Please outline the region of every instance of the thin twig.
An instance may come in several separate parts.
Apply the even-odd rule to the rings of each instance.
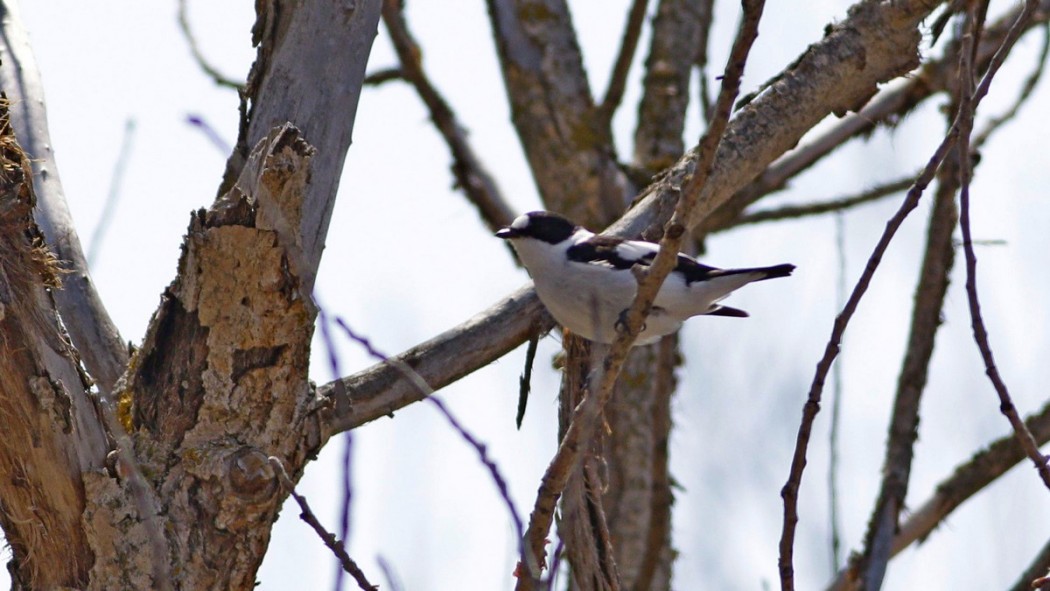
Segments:
[[[879,125],[891,127],[926,100],[950,88],[955,74],[957,50],[949,47],[943,56],[927,63],[914,75],[910,76],[905,84],[893,86],[879,93],[859,112],[843,119],[812,141],[802,145],[771,164],[749,184],[739,190],[701,223],[697,231],[702,235],[729,223],[747,207],[762,197],[785,187],[790,179],[810,168],[851,139],[868,135]],[[985,69],[1020,12],[1010,11],[987,28],[979,47],[978,64]],[[1044,23],[1050,18],[1050,10],[1042,10],[1025,26]],[[1050,0],[1042,0],[1042,6],[1050,9]]]
[[[407,379],[420,389],[426,399],[436,406],[440,412],[463,439],[474,448],[478,455],[479,459],[489,472],[509,513],[519,541],[519,551],[523,533],[522,521],[510,494],[509,488],[498,467],[488,454],[486,445],[477,440],[453,415],[440,399],[434,395],[434,391],[419,374],[403,361],[395,357],[390,357],[376,349],[368,338],[355,332],[341,317],[335,316],[334,321],[351,340],[364,347],[370,356],[385,363],[391,364]]]
[[[465,130],[447,102],[433,85],[422,66],[422,51],[408,29],[400,0],[383,0],[382,17],[401,63],[400,72],[405,79],[412,84],[429,111],[431,119],[448,146],[453,158],[452,170],[457,182],[477,209],[486,225],[493,230],[506,226],[516,217],[514,211],[502,194],[491,174],[487,171],[468,141]]]
[[[1021,90],[1011,107],[1001,115],[991,118],[981,132],[975,135],[972,141],[973,149],[977,150],[984,145],[991,135],[1003,125],[1016,117],[1022,107],[1031,96],[1042,76],[1050,53],[1050,23],[1043,25],[1043,43],[1040,55],[1032,71],[1022,85]]]
[[[1050,489],[1050,465],[1020,417],[996,365],[981,312],[976,283],[976,258],[972,241],[970,222],[970,170],[969,159],[964,157],[961,161],[960,174],[961,183],[960,204],[961,213],[960,220],[966,264],[966,289],[974,338],[982,357],[986,373],[1000,399],[1000,409],[1010,422],[1020,443],[1035,466],[1045,485]],[[973,86],[973,66],[969,52],[963,51],[962,80],[963,90],[959,108],[961,124],[960,153],[969,154],[969,138],[977,105],[989,88],[985,83],[995,72],[990,68],[980,86],[975,89],[971,100],[969,91]],[[1003,60],[1023,28],[1025,22],[1034,13],[1037,0],[1028,0],[1011,33],[1004,42],[997,57],[1001,54]]]
[[[519,400],[515,420],[516,426],[520,431],[526,409],[528,398],[531,388],[531,377],[533,365],[537,351],[540,334],[538,333],[529,338],[524,368],[523,373],[519,379]]]
[[[897,528],[907,494],[918,431],[920,402],[925,388],[936,335],[941,324],[941,315],[954,259],[953,231],[957,223],[958,215],[954,200],[958,187],[958,171],[959,150],[953,150],[951,155],[942,165],[927,234],[927,242],[918,284],[916,288],[907,347],[899,375],[886,447],[881,484],[864,543],[864,551],[852,562],[851,571],[856,572],[865,589],[880,589],[891,554],[892,540]]]
[[[598,129],[608,129],[614,116],[622,101],[626,85],[627,76],[634,58],[645,19],[648,0],[633,0],[624,29],[621,44],[610,77],[609,83],[603,100],[598,108]]]
[[[839,438],[841,422],[841,412],[843,393],[842,362],[834,365],[832,369],[832,403],[829,436],[829,461],[827,479],[828,489],[830,543],[830,555],[833,574],[841,567],[841,524],[839,498],[837,482],[839,474]],[[844,213],[838,210],[835,217],[835,243],[838,262],[836,289],[836,307],[841,308],[846,302],[846,277],[847,269]]]
[[[742,215],[735,220],[717,229],[718,232],[745,225],[805,217],[843,211],[864,204],[872,202],[908,189],[914,181],[916,173],[907,177],[881,184],[870,189],[854,195],[805,204],[786,206],[758,211]]]
[[[214,127],[205,120],[202,116],[194,114],[188,114],[185,121],[190,125],[197,128],[212,144],[221,154],[226,155],[231,154],[232,148],[230,145],[218,132]]]
[[[631,345],[639,332],[660,286],[673,267],[685,235],[685,222],[698,199],[700,190],[710,171],[716,150],[727,125],[732,103],[739,91],[740,80],[748,53],[755,39],[764,4],[762,0],[744,1],[744,14],[731,51],[713,120],[700,142],[699,155],[693,176],[683,188],[660,245],[660,250],[648,272],[635,273],[642,276],[635,299],[625,316],[625,329],[617,337],[601,365],[591,377],[589,390],[573,413],[572,420],[556,453],[543,477],[527,532],[522,562],[525,567],[518,580],[517,590],[538,589],[545,540],[550,527],[555,505],[584,450],[588,448],[601,412],[608,400]]]
[[[113,219],[120,194],[121,185],[125,174],[135,132],[136,126],[134,118],[128,118],[125,123],[124,132],[118,154],[110,180],[109,191],[97,224],[89,242],[86,254],[87,264],[89,268],[93,266],[104,239]]]
[[[389,591],[402,591],[403,587],[397,574],[390,563],[380,554],[376,559],[376,560],[387,584]]]
[[[1047,591],[1050,587],[1050,541],[1042,547],[1037,555],[1026,569],[1018,581],[1011,589],[1011,591]]]
[[[226,76],[218,71],[205,57],[199,47],[196,39],[191,30],[188,17],[187,0],[178,0],[178,21],[179,27],[189,46],[192,54],[199,67],[206,74],[219,86],[229,88],[240,92],[245,89],[245,83]]]
[[[833,362],[838,354],[843,335],[885,252],[897,231],[910,212],[917,206],[922,193],[933,177],[938,167],[956,140],[957,130],[954,126],[948,133],[894,215],[889,220],[846,304],[835,320],[834,325],[823,355],[818,364],[803,410],[788,480],[781,492],[784,502],[784,518],[780,546],[779,570],[782,590],[787,591],[794,589],[793,548],[795,529],[798,519],[797,506],[798,494],[806,461],[806,455],[814,421],[819,410],[824,384]]]
[[[365,77],[364,82],[365,86],[378,86],[390,81],[399,80],[404,80],[405,76],[403,70],[399,67],[389,67],[372,72]]]
[[[312,527],[326,545],[340,561],[344,570],[352,576],[363,591],[378,591],[378,586],[371,584],[356,563],[352,560],[339,540],[323,526],[310,508],[308,503],[304,497],[296,492],[294,484],[280,459],[271,455],[267,460],[273,468],[282,487],[292,496],[301,509],[300,518]]]

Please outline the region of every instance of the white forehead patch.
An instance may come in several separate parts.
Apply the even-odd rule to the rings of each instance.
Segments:
[[[521,215],[516,218],[512,223],[510,227],[516,230],[523,230],[528,227],[530,219],[527,215]]]

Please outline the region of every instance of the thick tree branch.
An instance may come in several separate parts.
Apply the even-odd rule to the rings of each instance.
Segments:
[[[691,72],[698,56],[706,56],[708,26],[711,21],[709,0],[661,0],[657,8],[643,82],[643,95],[638,108],[638,122],[634,135],[634,164],[653,175],[680,160],[685,149],[683,131],[690,97],[689,86]]]
[[[304,255],[303,284],[306,293],[311,292],[324,244],[345,158],[349,147],[366,65],[380,16],[381,0],[364,0],[348,3],[337,0],[274,0],[257,3],[259,14],[253,33],[253,42],[259,46],[256,61],[249,76],[244,96],[250,103],[236,147],[227,164],[227,170],[218,194],[223,195],[238,178],[249,151],[274,128],[289,122],[295,125],[318,151],[312,164],[313,176],[305,194],[301,220],[297,221],[298,239]],[[333,26],[337,22],[340,28],[336,35]]]
[[[125,369],[128,359],[128,351],[92,283],[85,257],[67,205],[56,165],[49,135],[43,88],[16,0],[3,0],[0,5],[0,87],[12,105],[12,125],[21,145],[30,156],[33,168],[33,187],[38,200],[34,215],[51,251],[57,256],[66,272],[61,275],[62,288],[54,293],[55,302],[64,324],[88,371],[102,392],[109,393]]]

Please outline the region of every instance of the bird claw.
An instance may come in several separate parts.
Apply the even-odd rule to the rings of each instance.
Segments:
[[[628,332],[628,326],[627,321],[629,309],[625,309],[620,312],[616,321],[614,324],[614,329],[619,332],[624,333]],[[638,333],[644,332],[646,328],[644,321]]]

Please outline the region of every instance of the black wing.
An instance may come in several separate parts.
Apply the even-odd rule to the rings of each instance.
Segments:
[[[626,240],[605,236],[595,236],[569,248],[567,255],[570,261],[602,265],[621,270],[627,270],[636,264],[650,266],[659,249],[657,244],[647,242]],[[706,280],[721,271],[717,268],[704,265],[685,255],[679,254],[675,270],[685,276],[688,283]]]

